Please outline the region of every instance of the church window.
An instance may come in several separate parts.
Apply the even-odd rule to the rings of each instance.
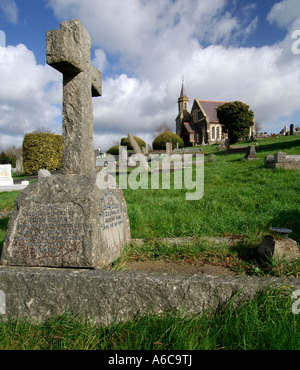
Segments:
[[[212,140],[215,140],[215,126],[212,126]]]
[[[220,138],[220,128],[221,127],[217,126],[217,130],[216,133],[217,131],[216,137],[217,135],[217,140],[221,139]]]
[[[194,134],[190,134],[190,141],[193,142],[194,140]]]

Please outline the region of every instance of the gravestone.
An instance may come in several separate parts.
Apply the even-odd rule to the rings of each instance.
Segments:
[[[6,232],[1,259],[1,263],[5,265],[62,267],[97,268],[108,264],[119,257],[125,244],[130,241],[130,231],[126,203],[120,188],[110,189],[101,188],[97,171],[96,171],[93,140],[93,117],[92,96],[101,96],[101,74],[90,64],[91,38],[79,20],[61,22],[60,29],[47,32],[47,63],[63,73],[63,143],[62,174],[44,178],[30,185],[18,195]]]
[[[294,135],[294,124],[291,124],[290,127],[290,135]]]
[[[13,185],[13,181],[11,171],[11,164],[7,164],[3,165],[0,165],[0,186],[2,186]]]
[[[256,160],[258,159],[256,155],[256,151],[255,146],[248,146],[247,149],[247,154],[245,155],[245,159],[250,160]]]
[[[16,173],[23,173],[24,171],[23,164],[23,160],[22,156],[20,157],[16,160]]]
[[[145,156],[142,152],[138,144],[134,138],[131,134],[128,134],[128,137],[131,145],[134,151],[138,158],[138,160],[143,168],[147,171],[149,172],[150,170],[150,166],[149,168],[148,162]]]
[[[38,172],[38,178],[39,180],[43,178],[51,177],[51,174],[49,170],[45,169],[40,169]]]
[[[167,142],[166,145],[166,154],[169,156],[173,155],[172,154],[172,144],[171,142]]]
[[[230,141],[227,137],[225,140],[225,144],[226,152],[229,153],[230,149]]]

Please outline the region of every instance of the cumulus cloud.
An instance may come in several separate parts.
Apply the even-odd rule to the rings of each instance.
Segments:
[[[15,23],[19,22],[18,21],[18,9],[16,4],[14,0],[0,0],[0,10],[4,15],[8,22]]]
[[[10,141],[14,140],[14,144],[21,145],[24,134],[40,127],[50,127],[56,124],[56,117],[60,114],[61,92],[61,76],[54,70],[48,66],[37,65],[34,54],[24,46],[26,45],[20,44],[16,46],[0,47],[0,112],[1,146],[13,143],[7,141],[6,137],[11,137]]]
[[[300,71],[299,59],[291,51],[291,32],[298,24],[299,0],[285,0],[274,5],[270,10],[267,20],[287,30],[286,38],[274,45],[257,48],[245,47],[247,38],[256,31],[259,18],[254,12],[255,4],[249,3],[241,8],[236,1],[220,0],[132,0],[128,1],[112,0],[48,0],[48,4],[60,21],[70,19],[79,18],[90,33],[94,48],[92,63],[103,72],[103,97],[93,99],[94,115],[95,147],[106,149],[128,133],[139,136],[150,144],[155,129],[164,122],[175,129],[175,118],[177,114],[177,101],[180,91],[182,74],[185,78],[185,83],[191,106],[194,99],[229,101],[241,100],[250,105],[264,130],[280,130],[280,116],[290,116],[299,109],[297,99],[299,95]],[[13,81],[7,89],[0,86],[0,124],[5,135],[13,135],[19,130],[20,135],[30,129],[50,124],[60,126],[61,93],[61,75],[49,67],[37,65],[33,53],[22,46],[6,48],[4,62],[0,63],[0,79]],[[15,122],[22,122],[21,127]]]
[[[254,110],[257,119],[263,126],[266,131],[278,117],[291,114],[299,108],[295,96],[299,95],[299,68],[286,68],[298,63],[291,53],[291,44],[288,34],[287,39],[276,45],[257,48],[239,47],[257,29],[258,17],[252,13],[256,5],[251,3],[237,9],[236,3],[225,0],[175,0],[155,0],[148,2],[133,0],[129,2],[80,0],[49,0],[50,5],[59,19],[80,18],[90,33],[95,46],[101,48],[96,51],[94,61],[99,69],[109,70],[109,60],[111,55],[116,56],[119,63],[118,68],[122,72],[106,78],[103,82],[103,98],[94,100],[95,114],[95,134],[100,136],[110,133],[121,136],[130,131],[135,134],[147,135],[163,122],[175,127],[174,120],[177,114],[177,99],[180,91],[181,75],[185,76],[186,86],[191,102],[195,98],[207,100],[243,100]],[[290,22],[297,22],[298,0],[286,0],[275,5],[271,10],[267,20],[281,26],[289,27]]]

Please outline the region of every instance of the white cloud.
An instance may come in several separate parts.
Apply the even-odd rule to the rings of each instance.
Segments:
[[[299,108],[295,97],[299,95],[299,62],[292,56],[288,38],[277,45],[258,48],[239,47],[238,42],[245,42],[248,36],[256,30],[258,21],[257,14],[252,15],[256,4],[247,4],[236,12],[237,4],[226,0],[154,0],[147,2],[140,0],[121,1],[115,0],[48,0],[59,20],[79,18],[91,34],[93,43],[98,48],[95,53],[94,64],[105,71],[110,69],[109,63],[111,55],[116,56],[120,63],[114,69],[123,71],[103,81],[103,96],[94,100],[95,135],[100,143],[102,136],[104,146],[112,135],[118,139],[130,132],[150,141],[156,127],[165,122],[175,128],[175,118],[177,114],[177,99],[179,95],[182,75],[185,75],[185,82],[191,105],[194,98],[209,100],[244,100],[254,111],[257,120],[263,125],[264,129],[272,131],[271,124],[281,116],[289,116]],[[295,7],[299,8],[298,1],[287,0],[272,7],[268,20],[287,27],[290,21],[296,22]],[[289,53],[284,52],[289,48]]]
[[[55,105],[61,103],[61,75],[48,66],[37,65],[34,54],[23,45],[20,44],[16,46],[0,47],[0,78],[1,82],[0,89],[0,126],[2,141],[4,137],[9,137],[21,145],[24,134],[40,127],[47,127],[51,129],[56,123],[55,119],[60,113],[60,107]]]
[[[284,0],[280,2],[275,4],[272,8],[267,18],[269,22],[277,24],[279,27],[284,28],[289,28],[292,26],[293,22],[300,18],[300,4],[299,0]]]
[[[298,25],[297,11],[291,18],[291,6],[299,3],[292,0],[287,0],[275,5],[269,15],[268,20],[288,29],[286,38],[276,45],[257,48],[240,47],[238,42],[244,42],[256,29],[258,21],[257,14],[251,15],[256,6],[249,4],[237,12],[230,12],[228,6],[234,7],[237,3],[226,0],[130,0],[126,1],[114,0],[47,0],[59,20],[79,18],[90,33],[94,47],[93,64],[103,72],[103,97],[93,98],[95,130],[95,147],[106,149],[128,133],[141,137],[150,144],[156,127],[165,122],[175,129],[175,118],[177,114],[177,102],[181,85],[181,76],[185,75],[185,83],[191,106],[194,98],[206,100],[241,100],[250,105],[264,130],[274,131],[274,124],[279,121],[281,116],[290,116],[299,109],[297,98],[300,93],[300,58],[291,54],[291,30]],[[50,67],[37,65],[33,54],[22,44],[14,48],[10,47],[4,49],[4,63],[0,57],[0,79],[4,81],[0,88],[0,127],[4,135],[21,135],[40,126],[54,125],[60,131],[60,114],[62,94],[61,87],[61,75]]]
[[[16,4],[14,0],[0,0],[0,11],[2,11],[4,15],[8,22],[15,23],[19,22],[18,21],[18,9]]]

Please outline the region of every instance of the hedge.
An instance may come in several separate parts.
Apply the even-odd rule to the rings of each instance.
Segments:
[[[48,169],[49,171],[53,171],[61,169],[62,159],[62,136],[49,133],[30,133],[25,135],[23,142],[23,160],[24,172],[29,175],[34,175],[38,173],[39,169]]]
[[[121,140],[120,145],[122,146],[126,146],[128,151],[133,149],[130,143],[130,141],[128,137],[123,137]],[[136,141],[140,148],[145,147],[146,147],[146,143],[140,138],[136,136],[133,136],[133,137]]]
[[[115,146],[114,146],[110,148],[107,150],[107,154],[113,155],[116,156],[114,155],[119,155],[119,145]]]
[[[163,132],[155,138],[152,145],[154,150],[162,150],[166,149],[166,144],[167,142],[171,142],[172,143],[172,147],[173,149],[177,147],[177,142],[180,149],[184,147],[184,143],[182,139],[177,135],[175,133],[169,132]]]

